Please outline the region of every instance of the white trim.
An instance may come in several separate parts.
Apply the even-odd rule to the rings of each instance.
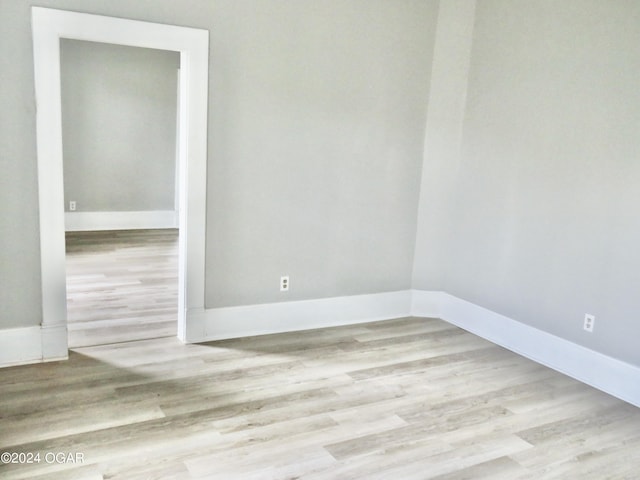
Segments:
[[[442,296],[443,292],[435,291],[425,291],[411,290],[411,303],[410,314],[414,316],[432,318],[441,318],[441,312]]]
[[[188,342],[197,342],[312,329],[354,324],[403,317],[409,314],[411,302],[411,290],[394,292],[275,303],[210,309],[190,312],[189,323],[193,329],[189,331]]]
[[[208,31],[197,29],[37,7],[32,7],[32,19],[35,80],[39,203],[43,326],[67,325],[64,232],[65,232],[62,145],[60,74],[60,38],[65,38],[176,51],[180,53],[180,88],[178,102],[180,109],[179,160],[180,208],[178,337],[184,340],[187,332],[186,310],[204,308],[207,136],[208,80]]]
[[[50,326],[42,325],[40,331],[41,335],[42,353],[43,361],[63,360],[68,358],[68,342],[67,329],[66,325],[56,325]]]
[[[188,310],[185,337],[190,343],[354,324],[412,316],[440,318],[496,344],[635,405],[640,407],[640,368],[589,349],[443,292],[411,290],[384,293],[211,309],[193,308]],[[0,339],[0,367],[62,358],[66,355],[66,327],[60,325],[52,327],[32,327],[3,330]]]
[[[181,121],[180,118],[181,110],[179,102],[176,102],[176,132],[174,178],[174,209],[176,213],[176,223],[178,220],[178,216],[180,200],[180,183],[179,179],[180,173],[180,145],[178,140],[180,137],[180,125]],[[179,66],[176,70],[176,84],[177,98],[179,98],[180,92],[180,69]]]
[[[0,337],[0,367],[10,366],[39,361],[42,359],[41,329],[38,325],[33,327],[17,328],[2,330]]]
[[[440,313],[439,318],[519,354],[538,363],[542,364],[632,404],[640,407],[640,368],[600,353],[527,325],[482,307],[443,292],[431,292],[414,290],[412,294],[413,302],[412,316],[432,316],[433,307]],[[423,309],[422,305],[428,305],[428,309]]]
[[[41,326],[32,326],[34,327],[15,328],[2,330],[0,337],[0,368],[43,361],[43,338]],[[67,357],[66,344],[64,354],[60,356],[53,355],[60,352],[48,352],[47,359],[63,359]]]
[[[128,230],[143,229],[153,229],[178,228],[177,217],[177,212],[173,211],[134,211],[112,212],[79,212],[65,212],[65,227],[66,231]]]

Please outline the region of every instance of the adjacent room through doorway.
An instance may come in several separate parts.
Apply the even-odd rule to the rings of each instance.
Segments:
[[[177,52],[67,39],[61,39],[61,82],[66,246],[68,347],[80,347],[177,335],[178,295],[178,237],[177,107],[179,56]]]

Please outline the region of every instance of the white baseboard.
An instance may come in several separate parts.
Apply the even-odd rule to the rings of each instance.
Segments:
[[[0,338],[0,367],[4,367],[64,359],[68,356],[67,349],[66,330],[64,326],[44,329],[40,326],[6,329],[1,331]],[[61,341],[65,344],[61,349]]]
[[[234,307],[208,309],[203,312],[189,312],[188,317],[187,342],[198,342],[241,337],[321,328],[383,320],[408,316],[411,304],[411,290],[393,292],[276,303]]]
[[[68,358],[68,341],[67,326],[63,324],[64,325],[41,326],[42,356],[43,361],[53,361]]]
[[[16,365],[41,361],[42,357],[42,344],[40,326],[16,328],[2,330],[0,337],[0,366],[7,366]]]
[[[411,290],[411,304],[410,315],[412,316],[434,318],[441,318],[442,297],[445,292],[435,291],[425,291]]]
[[[438,317],[485,339],[612,395],[636,406],[640,407],[640,368],[592,350],[509,318],[469,302],[443,292],[430,292],[413,290],[412,295],[412,316],[433,316],[434,311],[438,311]]]
[[[222,308],[188,311],[185,340],[190,343],[353,324],[411,316],[440,318],[494,343],[635,405],[640,407],[640,368],[589,349],[443,292],[407,290],[384,293]],[[67,358],[66,326],[45,327],[30,327],[2,330],[0,337],[0,367]]]
[[[65,212],[65,231],[89,231],[112,230],[155,229],[168,228],[178,228],[178,222],[177,213],[174,211],[134,211],[112,212]]]

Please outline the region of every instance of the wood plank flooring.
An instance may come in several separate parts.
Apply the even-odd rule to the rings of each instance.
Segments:
[[[40,453],[41,462],[24,465],[0,463],[0,478],[7,480],[186,479],[403,479],[507,479],[638,479],[640,474],[640,409],[634,407],[436,319],[407,318],[383,322],[182,346],[174,337],[73,349],[69,361],[0,369],[0,452]],[[83,454],[82,464],[46,462],[47,454]]]
[[[69,347],[88,346],[177,335],[178,278],[178,231],[174,229],[159,230],[104,231],[94,232],[68,232],[66,237],[67,297]]]

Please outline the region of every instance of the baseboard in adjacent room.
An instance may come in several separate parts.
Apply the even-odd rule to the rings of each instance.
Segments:
[[[178,228],[178,217],[176,211],[135,211],[107,212],[97,211],[95,212],[65,212],[65,231],[72,231],[124,230]]]

